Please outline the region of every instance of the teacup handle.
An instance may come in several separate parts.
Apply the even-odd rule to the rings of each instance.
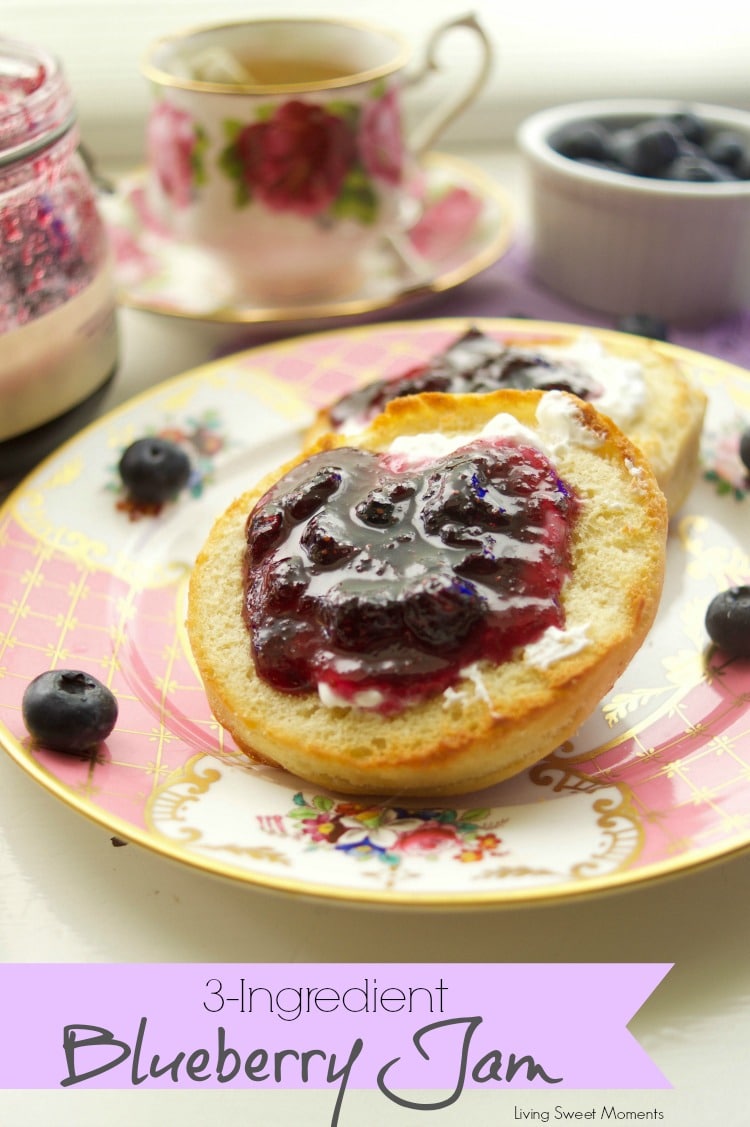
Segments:
[[[415,126],[409,139],[409,148],[413,155],[418,157],[431,147],[440,134],[450,125],[476,97],[487,80],[492,65],[493,51],[489,38],[472,12],[441,24],[434,30],[426,46],[426,57],[422,68],[407,81],[409,86],[419,83],[428,75],[441,69],[436,57],[440,41],[448,33],[457,28],[468,28],[478,35],[480,47],[479,67],[468,87],[459,91],[457,96],[452,94],[437,105],[434,110]]]

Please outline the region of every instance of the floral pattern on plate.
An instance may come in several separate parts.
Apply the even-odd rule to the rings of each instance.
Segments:
[[[226,440],[222,431],[222,421],[215,411],[208,409],[199,418],[190,418],[183,421],[150,428],[140,437],[155,437],[170,441],[185,451],[190,459],[191,469],[185,488],[188,495],[197,498],[201,497],[207,484],[212,480],[214,460],[225,446]],[[110,479],[106,487],[116,494],[116,507],[129,515],[130,519],[135,520],[145,516],[154,516],[163,510],[163,504],[145,504],[136,502],[129,496],[123,486],[118,467],[119,457],[118,461],[109,467]],[[117,452],[120,457],[127,447],[123,447]]]
[[[707,481],[713,484],[719,496],[730,496],[739,501],[745,500],[750,490],[750,473],[740,457],[740,441],[742,434],[749,426],[748,420],[738,415],[725,421],[721,428],[706,432],[704,436],[704,476]]]

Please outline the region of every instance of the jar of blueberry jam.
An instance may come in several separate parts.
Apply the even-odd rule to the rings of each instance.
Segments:
[[[38,47],[0,38],[0,494],[8,489],[40,459],[92,417],[116,369],[118,348],[113,283],[106,231],[98,212],[95,189],[79,150],[79,139],[72,93],[58,62]]]

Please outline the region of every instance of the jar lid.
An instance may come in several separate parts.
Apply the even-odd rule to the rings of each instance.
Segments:
[[[71,128],[75,120],[75,109],[71,92],[61,68],[55,58],[40,48],[17,41],[0,37],[0,166],[13,162],[33,153],[56,140]]]

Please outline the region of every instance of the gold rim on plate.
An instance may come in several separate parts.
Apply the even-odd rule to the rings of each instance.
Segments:
[[[367,887],[252,871],[230,862],[189,850],[187,841],[177,842],[104,809],[63,782],[31,757],[23,742],[0,721],[0,743],[25,772],[73,810],[117,835],[157,854],[210,874],[262,889],[355,904],[429,909],[514,907],[586,898],[604,892],[613,892],[680,875],[746,852],[750,843],[750,831],[705,847],[699,844],[699,834],[686,852],[671,854],[664,848],[663,855],[638,867],[619,867],[603,875],[520,889],[502,889],[451,891]],[[26,498],[39,496],[45,475],[58,459],[64,460],[87,437],[94,437],[124,420],[139,407],[148,408],[152,401],[182,398],[198,386],[221,387],[235,369],[245,377],[258,358],[257,370],[263,380],[263,358],[279,360],[295,349],[317,348],[329,338],[333,346],[389,334],[401,342],[422,339],[425,333],[459,333],[472,324],[484,330],[518,336],[547,335],[565,340],[581,333],[583,326],[541,321],[479,318],[445,318],[427,322],[401,322],[316,333],[298,340],[261,345],[202,366],[139,394],[91,425],[49,457],[21,484],[0,508],[0,519],[13,516],[28,531],[16,509]],[[723,395],[727,387],[734,387],[737,398],[747,399],[749,374],[737,366],[679,346],[658,343],[657,350],[694,370],[707,388]],[[197,753],[188,749],[179,770],[183,781],[189,778],[197,760],[211,761],[210,751]],[[585,329],[602,340],[620,335],[611,330]],[[282,388],[289,412],[293,413],[294,389]],[[630,787],[626,777],[623,782],[624,807],[630,808]],[[148,802],[154,802],[165,784],[155,786]],[[309,401],[299,397],[298,407],[310,407]],[[273,377],[268,374],[268,390],[272,390]],[[580,755],[571,762],[584,762]]]

